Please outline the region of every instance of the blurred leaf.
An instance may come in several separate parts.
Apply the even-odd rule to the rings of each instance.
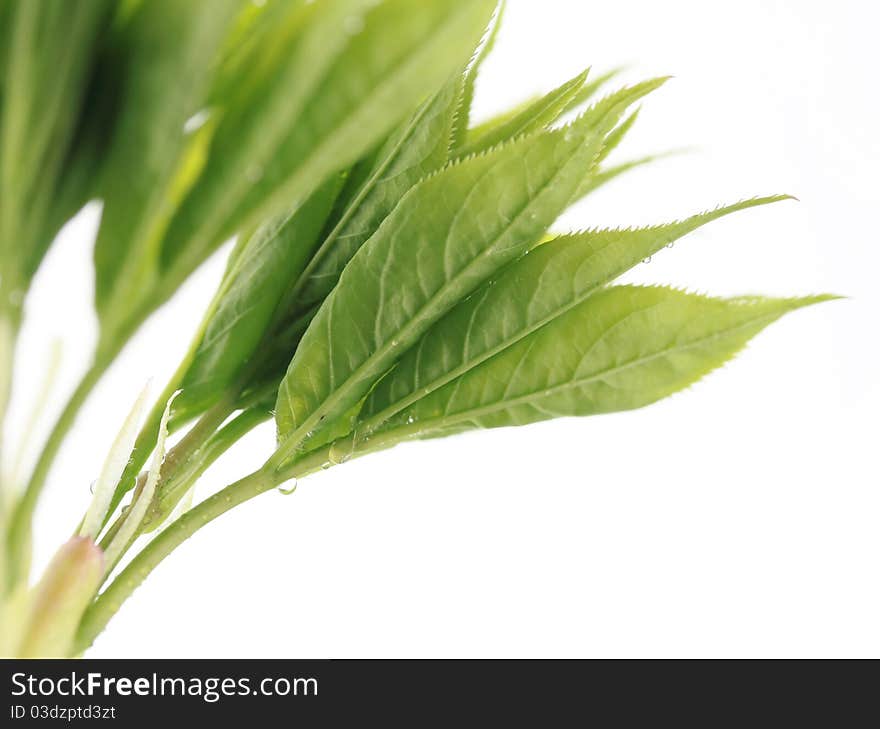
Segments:
[[[143,310],[149,310],[160,277],[159,262],[162,239],[176,208],[201,171],[206,153],[205,142],[213,128],[208,125],[188,136],[184,124],[200,109],[208,89],[219,48],[239,1],[235,0],[151,0],[139,5],[126,30],[125,75],[120,110],[102,184],[104,210],[95,250],[96,282],[96,305],[103,330],[99,349],[112,353],[127,336]]]
[[[3,5],[2,94],[2,115],[0,121],[0,277],[4,301],[18,307],[31,278],[50,243],[42,236],[44,221],[52,204],[52,197],[78,123],[87,85],[99,45],[96,41],[110,18],[111,3],[107,0],[89,0],[85,2],[6,0]]]
[[[219,124],[206,171],[173,221],[163,251],[164,265],[172,270],[171,282],[189,273],[207,252],[240,229],[249,228],[306,197],[331,174],[350,166],[447,79],[475,44],[495,5],[487,0],[423,0],[415,13],[410,0],[326,0],[305,6],[303,12],[309,15],[291,53],[259,94],[247,107],[229,109]]]

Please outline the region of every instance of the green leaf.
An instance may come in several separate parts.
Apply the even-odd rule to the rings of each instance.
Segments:
[[[425,103],[408,123],[385,144],[373,163],[373,169],[340,218],[324,240],[319,251],[310,262],[297,286],[295,311],[302,312],[324,299],[336,284],[344,268],[366,240],[370,238],[404,195],[418,182],[447,164],[459,82],[457,77],[445,85],[432,99]]]
[[[368,432],[425,395],[461,376],[579,305],[602,287],[646,258],[700,227],[731,213],[784,199],[780,196],[749,200],[701,214],[670,224],[638,229],[616,230],[597,230],[561,236],[539,246],[500,272],[498,276],[457,306],[429,330],[400,360],[394,370],[379,383],[363,408],[361,429]]]
[[[573,111],[586,104],[592,100],[600,90],[604,86],[612,79],[617,77],[623,70],[622,66],[610,70],[592,79],[589,83],[585,84],[578,94],[572,99],[568,107],[567,111]]]
[[[319,235],[342,183],[341,177],[335,176],[316,191],[305,204],[288,216],[266,224],[252,236],[244,241],[229,270],[200,329],[186,373],[179,381],[181,392],[174,405],[175,420],[184,420],[199,414],[216,402],[217,398],[233,385],[248,365],[270,326],[278,316],[288,288],[303,270],[318,242]]]
[[[457,152],[458,156],[463,157],[483,151],[524,134],[544,128],[556,121],[583,87],[589,71],[585,71],[546,95],[538,99],[506,121],[482,133],[472,133]]]
[[[102,325],[101,349],[113,350],[125,339],[143,311],[152,308],[152,294],[158,283],[161,241],[173,214],[204,161],[205,147],[212,129],[210,124],[189,137],[184,130],[185,123],[200,107],[208,90],[214,61],[237,4],[237,0],[149,0],[138,7],[126,31],[126,72],[119,115],[103,181],[104,209],[95,250],[96,282],[96,305]]]
[[[507,124],[514,118],[525,112],[529,108],[539,101],[541,97],[532,97],[525,100],[479,124],[471,127],[467,132],[467,137],[474,139],[494,133],[497,128]],[[571,100],[564,111],[569,112],[583,105],[592,98],[605,83],[618,74],[619,69],[606,73],[585,84]],[[465,142],[461,141],[459,146]]]
[[[281,69],[248,107],[231,109],[219,124],[207,169],[171,225],[164,247],[164,264],[175,271],[172,281],[185,274],[209,251],[238,230],[250,228],[309,195],[325,178],[350,166],[426,98],[435,92],[456,68],[461,66],[483,30],[495,4],[486,0],[423,0],[416,10],[410,0],[325,0],[305,6],[310,16]]]
[[[450,142],[450,149],[456,151],[464,144],[467,137],[470,120],[470,116],[476,89],[476,83],[483,64],[494,49],[501,28],[506,7],[506,0],[500,0],[485,37],[481,42],[463,75],[460,82],[458,102]]]
[[[280,447],[275,459],[282,462],[309,438],[355,406],[379,378],[434,322],[497,270],[533,246],[570,202],[572,195],[599,152],[606,134],[615,126],[628,106],[661,82],[656,82],[632,90],[614,103],[598,106],[569,127],[536,134],[451,166],[413,188],[367,244],[360,249],[313,320],[300,345],[279,390],[276,414]]]
[[[622,121],[614,131],[610,133],[606,139],[606,143],[598,161],[600,163],[605,161],[615,149],[617,149],[634,125],[638,117],[640,110],[636,109]]]
[[[669,156],[674,153],[664,153],[655,155],[650,155],[609,166],[600,167],[584,180],[575,197],[576,202],[593,193],[598,189],[629,172]]]
[[[469,428],[488,428],[525,424],[557,417],[590,415],[628,410],[647,405],[689,386],[734,356],[754,335],[787,312],[831,298],[822,296],[793,299],[767,299],[761,298],[713,299],[666,288],[621,286],[603,290],[488,361],[413,404],[384,426],[396,438],[408,436],[434,436]]]

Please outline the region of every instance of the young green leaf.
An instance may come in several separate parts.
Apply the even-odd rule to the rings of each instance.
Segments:
[[[604,148],[598,161],[600,163],[605,161],[615,149],[617,149],[634,125],[639,115],[640,109],[637,108],[621,122],[615,130],[608,135]]]
[[[599,91],[612,79],[618,76],[624,70],[621,66],[610,70],[594,78],[582,88],[578,94],[571,100],[567,111],[573,111],[592,101]]]
[[[544,96],[535,101],[508,120],[482,133],[471,133],[466,142],[457,151],[458,156],[463,157],[481,152],[522,135],[548,126],[557,120],[583,87],[589,71],[585,71]]]
[[[648,257],[700,227],[731,213],[784,199],[780,196],[748,200],[694,216],[675,223],[639,229],[590,231],[561,236],[539,246],[509,266],[472,296],[463,301],[432,327],[399,361],[393,371],[378,384],[368,399],[361,414],[362,429],[368,432],[425,395],[455,379],[579,305],[603,286]]]
[[[468,130],[466,137],[470,139],[476,139],[494,133],[496,129],[507,124],[513,119],[522,114],[540,100],[540,97],[532,97],[525,100],[479,124],[475,125]],[[606,73],[586,83],[570,101],[563,113],[570,112],[583,105],[595,96],[599,89],[612,78],[618,74],[619,69]],[[461,141],[459,147],[465,142]]]
[[[469,131],[470,117],[476,90],[476,83],[483,64],[494,49],[503,21],[506,5],[505,0],[500,0],[497,5],[495,13],[485,36],[478,47],[460,80],[458,97],[453,127],[450,138],[450,151],[457,151],[465,142]]]
[[[450,81],[430,100],[425,103],[408,123],[385,144],[373,163],[370,174],[322,243],[321,248],[309,264],[296,288],[293,311],[302,312],[323,300],[336,284],[342,271],[356,252],[375,231],[411,187],[446,164],[449,156],[449,143],[455,111],[459,81],[458,76]]]
[[[468,427],[484,428],[526,424],[555,417],[592,415],[640,408],[685,388],[731,358],[760,330],[790,311],[829,299],[822,296],[793,299],[767,299],[761,298],[713,299],[666,288],[621,286],[603,290],[488,361],[418,401],[392,419],[383,429],[398,435],[438,435]]]
[[[600,167],[584,180],[575,197],[575,203],[581,200],[607,184],[631,171],[642,167],[669,156],[675,153],[663,153],[655,155],[649,155],[614,165]]]
[[[354,407],[378,379],[433,323],[498,269],[532,247],[563,210],[600,151],[604,139],[630,104],[662,82],[656,81],[631,90],[613,103],[599,105],[569,127],[536,134],[451,166],[413,188],[367,244],[355,256],[305,334],[279,390],[276,414],[280,446],[274,460],[283,464],[304,441]]]

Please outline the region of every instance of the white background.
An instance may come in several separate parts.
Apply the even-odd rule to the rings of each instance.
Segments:
[[[164,563],[126,605],[95,646],[92,656],[419,657],[880,656],[880,496],[877,464],[878,364],[878,187],[880,110],[876,90],[878,9],[869,1],[742,0],[738,3],[550,0],[511,0],[504,32],[479,86],[478,115],[484,117],[535,93],[548,90],[591,64],[598,71],[627,63],[626,81],[670,73],[677,78],[645,102],[641,119],[617,159],[686,146],[691,152],[625,178],[591,198],[563,221],[571,227],[657,223],[756,194],[790,192],[802,200],[739,214],[697,233],[632,274],[630,280],[666,282],[720,294],[837,292],[850,299],[798,312],[761,335],[735,362],[683,394],[640,412],[497,431],[403,447],[311,477],[290,497],[269,493],[207,527]],[[104,452],[140,387],[152,376],[156,393],[179,357],[222,268],[218,257],[147,325],[89,403],[55,470],[40,512],[36,564],[43,565],[85,508]],[[93,344],[89,258],[97,211],[91,210],[69,226],[45,265],[28,305],[30,323],[20,350],[13,441],[39,388],[50,340],[57,335],[65,344],[65,368],[57,393],[72,385]],[[256,467],[272,448],[270,426],[248,438],[204,479],[202,496]]]

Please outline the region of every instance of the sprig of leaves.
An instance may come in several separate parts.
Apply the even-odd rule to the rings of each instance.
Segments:
[[[242,0],[155,0],[125,3],[11,0],[0,9],[0,414],[8,392],[8,367],[27,287],[57,229],[91,198],[104,204],[94,260],[100,336],[95,361],[67,405],[8,524],[4,614],[20,616],[31,514],[57,449],[91,388],[142,322],[224,241],[237,236],[224,276],[183,360],[135,438],[139,416],[131,415],[111,450],[78,536],[65,545],[38,590],[19,642],[21,652],[81,652],[139,582],[183,540],[228,509],[294,478],[413,439],[639,408],[683,389],[732,358],[759,331],[789,312],[832,297],[717,299],[658,286],[616,286],[618,277],[673,242],[728,214],[786,199],[784,195],[749,199],[667,224],[635,229],[555,231],[558,218],[575,202],[651,158],[609,163],[638,118],[637,103],[666,82],[661,77],[598,96],[616,72],[595,76],[587,71],[476,126],[470,122],[477,77],[497,38],[503,9],[492,0],[271,0],[258,6]],[[274,417],[278,446],[259,470],[189,508],[200,473],[255,425]],[[95,595],[117,561],[150,531],[156,535],[99,595]],[[63,594],[64,614],[53,616],[48,594]],[[166,436],[190,427],[166,454]]]

